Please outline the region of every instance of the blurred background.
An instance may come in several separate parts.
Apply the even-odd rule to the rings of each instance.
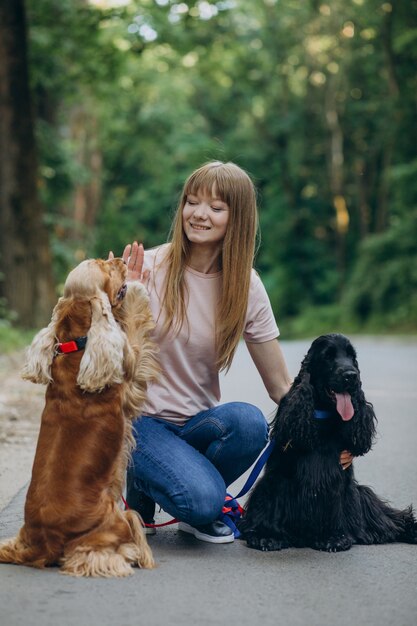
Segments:
[[[124,245],[136,238],[149,248],[166,241],[182,184],[194,168],[211,159],[232,160],[250,172],[259,192],[261,244],[255,263],[268,290],[284,338],[317,334],[323,331],[417,333],[417,0],[237,0],[177,2],[166,0],[0,0],[0,337],[4,345],[21,330],[46,324],[68,271],[84,258],[122,252]]]

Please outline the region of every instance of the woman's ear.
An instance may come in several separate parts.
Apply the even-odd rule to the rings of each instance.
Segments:
[[[35,383],[46,384],[52,381],[51,372],[51,367],[55,352],[55,348],[57,344],[56,331],[56,327],[64,304],[66,299],[60,298],[53,311],[51,320],[48,326],[37,333],[26,352],[26,359],[21,372],[22,377]]]
[[[108,297],[103,291],[90,300],[92,313],[90,329],[87,334],[87,342],[81,362],[77,379],[77,384],[84,390],[90,392],[99,392],[106,386],[123,382],[124,376],[123,361],[126,336],[114,318]]]

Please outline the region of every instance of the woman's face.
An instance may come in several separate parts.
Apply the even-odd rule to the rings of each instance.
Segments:
[[[218,244],[223,241],[225,236],[229,219],[229,206],[217,197],[213,189],[213,193],[209,195],[207,191],[199,191],[194,194],[188,194],[186,200],[183,210],[183,229],[189,241],[194,244]]]

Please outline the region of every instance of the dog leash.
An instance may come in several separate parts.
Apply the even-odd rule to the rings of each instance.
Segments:
[[[258,459],[244,485],[236,496],[234,497],[227,493],[226,496],[224,505],[219,519],[228,526],[233,531],[235,538],[240,538],[240,533],[236,524],[245,512],[243,508],[239,503],[237,499],[243,496],[251,489],[266,463],[272,452],[275,446],[275,439],[271,439]]]
[[[259,457],[244,485],[239,492],[235,497],[235,499],[241,497],[247,493],[251,488],[255,482],[271,454],[275,446],[275,439],[269,441],[269,442]]]
[[[235,497],[227,493],[222,511],[219,519],[231,528],[236,538],[240,537],[240,533],[235,523],[241,518],[244,513],[243,507],[238,503],[237,498],[242,497],[251,489],[262,470],[273,450],[275,445],[275,440],[271,440],[266,447],[258,459],[243,487]],[[178,518],[174,518],[169,521],[157,524],[153,523],[146,523],[142,521],[142,524],[147,528],[157,528],[174,524],[179,522]],[[131,509],[123,496],[121,497],[126,510]]]

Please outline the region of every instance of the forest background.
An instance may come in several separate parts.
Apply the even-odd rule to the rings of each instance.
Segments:
[[[120,255],[125,244],[136,238],[149,248],[165,241],[183,182],[192,169],[211,159],[232,160],[250,172],[259,192],[261,239],[256,265],[267,288],[284,338],[335,330],[346,332],[417,332],[417,0],[238,0],[173,2],[169,0],[1,0],[0,15],[0,343],[14,336],[12,327],[33,328],[46,324],[68,270],[89,256],[106,257],[109,249]]]

